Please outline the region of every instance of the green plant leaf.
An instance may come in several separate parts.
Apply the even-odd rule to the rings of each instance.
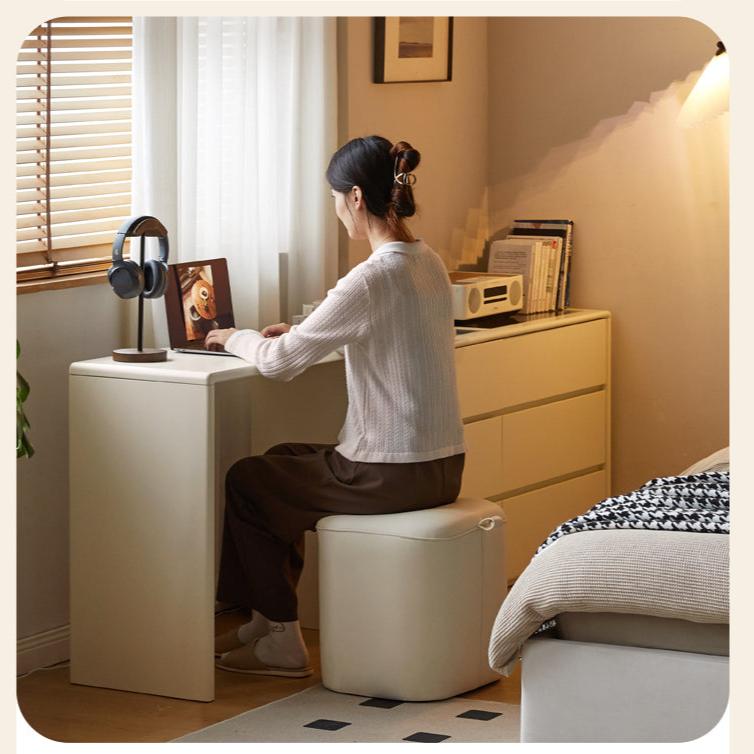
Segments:
[[[33,448],[25,436],[17,443],[17,458],[25,457],[31,458],[35,452]]]
[[[27,381],[17,372],[17,402],[23,403],[27,399],[30,392],[30,387]]]
[[[16,444],[17,458],[23,457],[24,455],[30,458],[35,452],[26,434],[26,430],[30,429],[30,424],[23,410],[23,404],[26,400],[30,392],[30,386],[17,369],[17,440]],[[16,349],[17,361],[20,355],[20,343],[17,338],[16,345]]]
[[[23,409],[23,404],[28,397],[30,390],[29,384],[27,382],[17,371],[17,429],[22,435],[30,425]]]

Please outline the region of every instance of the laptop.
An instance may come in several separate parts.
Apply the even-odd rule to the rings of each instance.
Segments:
[[[234,327],[234,322],[226,258],[168,264],[168,282],[165,294],[166,311],[170,344],[171,349],[180,352],[227,356],[233,356],[221,346],[204,347],[204,339],[210,330]]]

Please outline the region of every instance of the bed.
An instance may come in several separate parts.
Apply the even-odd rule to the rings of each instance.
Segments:
[[[490,667],[508,676],[519,658],[522,662],[521,741],[528,742],[668,742],[693,740],[707,733],[723,716],[728,696],[729,634],[728,574],[729,537],[728,498],[729,459],[727,447],[693,465],[676,476],[652,480],[635,492],[604,501],[579,518],[563,524],[543,545],[511,589],[495,620],[489,646]],[[657,497],[678,496],[664,508],[656,504]],[[614,513],[630,511],[630,521]]]

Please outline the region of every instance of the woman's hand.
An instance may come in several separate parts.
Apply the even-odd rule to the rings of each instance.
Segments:
[[[209,331],[204,342],[205,347],[209,350],[222,350],[230,336],[237,331],[237,328],[228,328],[226,329],[217,329]]]
[[[266,327],[261,331],[261,335],[265,337],[276,337],[284,333],[287,333],[291,328],[290,324],[284,323],[278,323]]]

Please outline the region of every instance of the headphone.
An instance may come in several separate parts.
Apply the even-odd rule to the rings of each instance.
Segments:
[[[117,296],[126,299],[141,295],[145,298],[159,298],[164,294],[168,279],[168,268],[167,264],[169,251],[167,230],[157,218],[150,216],[131,217],[123,223],[115,237],[112,250],[112,265],[108,272],[108,279]],[[157,237],[159,241],[159,259],[145,260],[143,268],[138,262],[131,260],[123,260],[123,247],[128,237],[140,237],[142,257],[146,237]]]

